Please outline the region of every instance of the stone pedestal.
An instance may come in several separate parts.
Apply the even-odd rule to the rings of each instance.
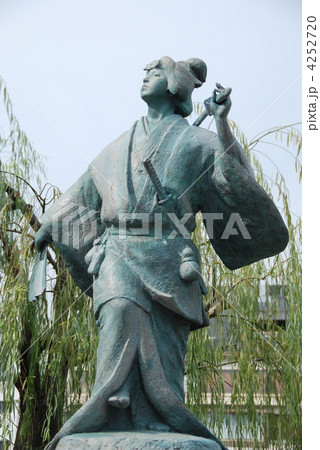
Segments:
[[[116,450],[130,450],[151,449],[162,450],[167,449],[196,450],[222,450],[219,444],[211,440],[190,435],[175,433],[150,431],[132,432],[124,431],[122,432],[111,432],[89,433],[74,434],[61,439],[57,446],[57,450]]]

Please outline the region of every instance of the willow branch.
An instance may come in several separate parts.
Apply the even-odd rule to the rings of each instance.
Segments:
[[[15,279],[19,273],[19,268],[15,265],[13,264],[14,254],[14,246],[8,243],[6,236],[3,230],[0,230],[0,239],[2,240],[3,244],[3,251],[6,259],[8,263],[12,265],[12,269],[14,277]]]
[[[1,170],[0,172],[5,173],[9,175],[13,176],[19,179],[29,186],[29,187],[32,191],[39,202],[42,205],[43,200],[34,187],[27,181],[23,178],[18,175],[7,171]]]
[[[26,203],[22,196],[20,195],[19,191],[17,191],[9,185],[7,183],[3,183],[6,192],[13,203],[13,209],[20,209],[21,212],[25,215],[31,215],[29,220],[30,226],[35,230],[33,231],[37,231],[41,228],[42,224],[33,212],[33,206],[30,204]]]
[[[291,128],[292,128],[297,125],[301,124],[301,122],[297,122],[292,124],[278,127],[275,127],[268,131],[263,133],[263,132],[260,133],[255,136],[254,136],[253,140],[249,143],[248,148],[253,145],[260,140],[266,136],[280,131],[284,129]]]

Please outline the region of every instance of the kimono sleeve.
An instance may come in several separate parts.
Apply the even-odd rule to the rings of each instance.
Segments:
[[[237,143],[231,154],[224,153],[219,157],[215,157],[212,150],[207,162],[207,171],[202,184],[202,199],[200,208],[204,217],[205,224],[212,246],[225,265],[232,270],[245,266],[257,261],[277,254],[284,250],[288,242],[288,230],[275,204],[263,188],[256,182],[245,153]]]
[[[103,233],[103,226],[101,222],[100,215],[102,201],[89,171],[87,171],[67,190],[41,218],[43,225],[47,228],[60,252],[72,277],[81,290],[92,297],[92,290],[91,286],[93,282],[92,276],[87,273],[87,266],[85,262],[85,255],[92,247],[94,240]]]

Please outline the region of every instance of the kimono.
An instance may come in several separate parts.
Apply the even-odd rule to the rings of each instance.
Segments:
[[[244,152],[237,142],[226,152],[222,152],[217,135],[207,130],[190,125],[180,115],[171,115],[163,120],[149,134],[144,117],[136,122],[132,128],[106,147],[90,165],[87,172],[49,209],[43,218],[44,224],[51,233],[65,259],[72,276],[84,292],[94,297],[94,311],[99,329],[99,342],[97,362],[97,376],[91,399],[62,427],[55,440],[68,433],[122,429],[147,429],[149,423],[166,423],[170,430],[206,437],[223,446],[191,413],[184,405],[183,377],[187,338],[190,331],[208,325],[208,319],[202,301],[206,288],[201,276],[199,252],[190,237],[196,226],[196,214],[201,210],[213,248],[226,266],[232,270],[284,251],[288,241],[287,229],[274,203],[255,180]],[[107,399],[127,383],[136,386],[129,408],[119,410],[107,404]],[[146,159],[151,161],[165,191],[172,198],[162,205],[156,190],[142,163]],[[247,232],[241,233],[234,230],[225,239],[225,231],[232,214],[238,214]],[[77,242],[69,240],[77,222]],[[191,275],[184,276],[186,263],[192,266]],[[126,233],[123,237],[123,216],[126,221]],[[211,221],[207,218],[214,213],[217,220]],[[161,218],[161,233],[159,233],[159,218]],[[183,224],[182,232],[177,223]]]

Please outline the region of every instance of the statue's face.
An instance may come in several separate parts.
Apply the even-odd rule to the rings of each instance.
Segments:
[[[141,88],[141,96],[147,103],[149,98],[167,98],[169,94],[167,86],[168,85],[166,76],[164,70],[158,68],[154,68],[149,70],[143,80],[143,84]]]

